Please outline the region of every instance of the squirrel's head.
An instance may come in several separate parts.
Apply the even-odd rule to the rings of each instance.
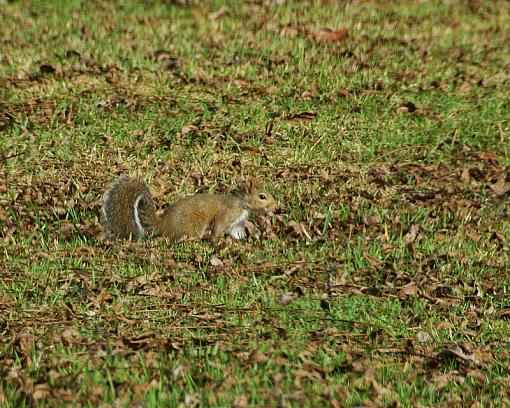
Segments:
[[[277,208],[277,203],[273,196],[262,188],[259,184],[253,181],[247,181],[245,189],[245,201],[247,205],[249,210],[258,213],[262,213],[272,215]]]

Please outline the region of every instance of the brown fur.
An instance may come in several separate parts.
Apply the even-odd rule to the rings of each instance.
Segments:
[[[211,194],[197,194],[180,199],[168,208],[160,218],[156,214],[156,206],[145,184],[126,176],[121,176],[106,190],[101,210],[102,216],[102,224],[108,235],[113,238],[129,238],[139,240],[149,235],[162,235],[177,241],[185,239],[201,238],[207,231],[211,231],[213,238],[222,237],[226,232],[239,239],[244,236],[243,228],[245,219],[253,212],[271,214],[277,207],[276,201],[270,194],[264,191],[253,182],[248,183],[242,196]]]

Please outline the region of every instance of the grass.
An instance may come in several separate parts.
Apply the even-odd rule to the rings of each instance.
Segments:
[[[510,278],[508,273],[510,229],[508,204],[509,116],[510,12],[508,2],[388,2],[268,1],[213,1],[203,4],[191,0],[136,2],[2,2],[0,8],[0,402],[5,407],[41,405],[202,406],[503,406],[508,404]],[[103,240],[97,221],[98,200],[108,183],[124,172],[147,181],[160,207],[196,191],[231,191],[245,178],[261,178],[281,203],[281,214],[271,219],[253,219],[257,227],[247,241],[187,242],[176,244],[160,239],[139,243]],[[321,42],[325,31],[348,29],[347,38]]]

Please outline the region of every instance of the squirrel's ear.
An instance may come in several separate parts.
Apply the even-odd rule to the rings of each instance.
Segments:
[[[252,180],[247,180],[245,183],[245,189],[248,194],[252,192],[253,190],[253,184]]]
[[[253,193],[260,189],[260,184],[255,180],[251,179],[245,182],[246,189],[246,192],[249,194]]]

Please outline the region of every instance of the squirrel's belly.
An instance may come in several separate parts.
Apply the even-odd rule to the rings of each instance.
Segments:
[[[239,217],[232,223],[230,225],[226,231],[227,234],[236,239],[241,239],[245,237],[244,225],[249,216],[249,211],[245,210],[243,210],[243,211]]]

